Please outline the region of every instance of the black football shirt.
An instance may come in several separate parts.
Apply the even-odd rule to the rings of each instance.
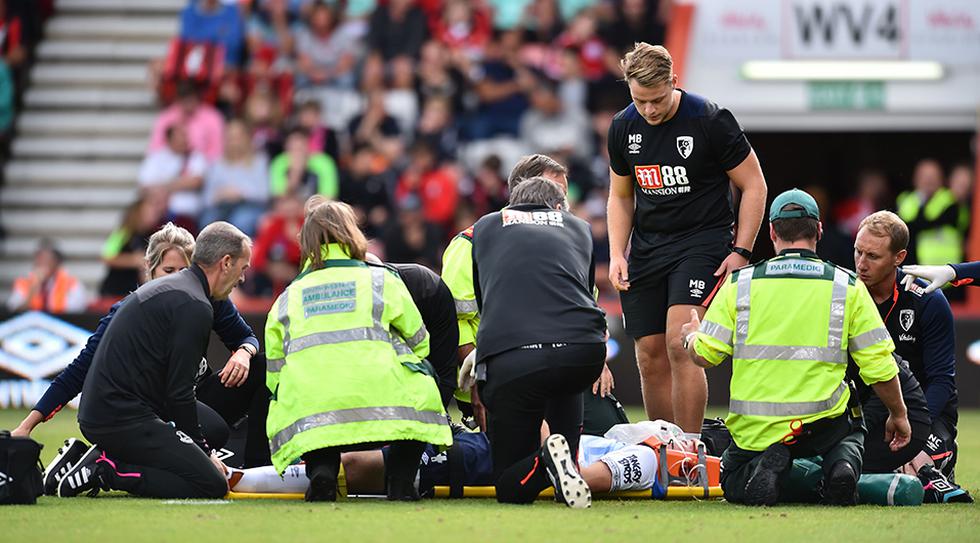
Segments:
[[[615,116],[609,129],[608,148],[611,169],[617,174],[632,177],[636,204],[630,250],[630,261],[668,258],[681,253],[695,245],[714,246],[731,243],[734,212],[727,170],[735,168],[750,154],[751,147],[740,125],[729,111],[698,95],[681,91],[680,103],[674,117],[654,127],[645,121],[632,103]]]

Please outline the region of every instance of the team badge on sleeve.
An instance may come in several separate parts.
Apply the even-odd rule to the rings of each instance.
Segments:
[[[686,159],[690,156],[693,151],[694,145],[694,138],[691,136],[678,136],[676,140],[677,149],[682,158]]]

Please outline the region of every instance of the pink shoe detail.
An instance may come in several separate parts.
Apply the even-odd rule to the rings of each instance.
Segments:
[[[140,478],[142,474],[138,473],[123,473],[119,472],[117,468],[115,463],[107,457],[104,451],[101,456],[96,461],[96,463],[104,462],[111,466],[116,475],[122,477],[127,477]]]

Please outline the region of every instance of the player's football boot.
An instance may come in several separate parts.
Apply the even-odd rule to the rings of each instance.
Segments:
[[[85,453],[89,447],[81,440],[74,438],[70,438],[64,441],[64,445],[58,449],[58,453],[45,469],[43,480],[43,491],[45,495],[52,496],[57,495],[58,484],[62,478],[81,458]]]
[[[572,508],[587,508],[591,506],[591,491],[587,484],[578,471],[576,461],[571,457],[569,445],[565,437],[559,434],[553,434],[546,439],[539,454],[540,459],[554,488],[556,500]]]
[[[109,465],[104,462],[100,462],[104,457],[103,452],[94,444],[81,457],[64,475],[59,482],[57,489],[57,495],[63,498],[74,497],[86,492],[89,496],[95,497],[102,489],[108,490],[108,485],[105,481],[102,472]]]
[[[924,493],[923,503],[973,503],[974,500],[969,493],[958,485],[949,481],[935,466],[927,465],[920,468],[918,472],[918,476],[923,485]]]

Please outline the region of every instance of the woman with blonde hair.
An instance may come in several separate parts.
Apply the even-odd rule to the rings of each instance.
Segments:
[[[418,500],[414,479],[425,443],[448,446],[453,442],[431,365],[425,359],[429,352],[429,337],[420,314],[400,277],[386,268],[365,263],[367,243],[350,206],[315,195],[307,201],[300,242],[305,269],[279,297],[268,315],[265,334],[268,359],[267,387],[273,391],[267,426],[273,464],[280,474],[298,458],[305,460],[310,485],[305,497],[309,501],[335,501],[341,452],[391,444],[386,466],[386,493],[390,500]]]
[[[255,419],[264,419],[264,406],[252,401],[262,390],[264,357],[251,358],[258,352],[259,343],[252,330],[231,301],[214,301],[214,330],[232,353],[225,367],[217,374],[208,375],[209,369],[200,375],[197,392],[199,417],[206,440],[214,449],[220,449],[228,440],[230,423],[238,421],[247,411],[258,415]],[[36,426],[52,417],[79,394],[102,336],[125,298],[112,306],[77,357],[55,378],[27,416],[11,434],[17,436],[29,436]],[[184,228],[168,223],[150,236],[145,256],[146,274],[151,280],[175,273],[188,267],[195,244],[194,237]],[[83,455],[87,448],[79,439],[68,439],[45,473],[45,493],[53,494],[63,472]],[[267,465],[269,461],[263,430],[264,420],[250,420],[245,462],[249,465]],[[261,438],[257,444],[253,434]],[[234,379],[230,375],[237,368]],[[257,424],[258,431],[251,430]]]

